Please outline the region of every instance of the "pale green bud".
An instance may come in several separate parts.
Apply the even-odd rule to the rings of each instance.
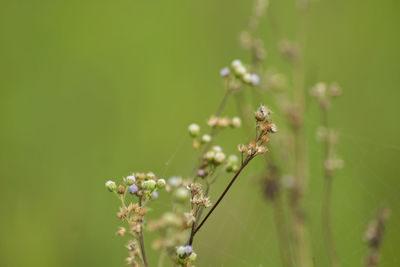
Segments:
[[[115,192],[117,188],[117,187],[114,181],[109,180],[109,181],[106,182],[105,185],[107,189],[111,192]]]

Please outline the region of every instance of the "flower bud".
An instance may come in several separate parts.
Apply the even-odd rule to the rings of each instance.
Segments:
[[[220,74],[221,77],[227,77],[230,73],[230,71],[228,67],[224,67],[226,68],[221,69]]]
[[[205,153],[204,158],[206,161],[211,162],[213,161],[216,153],[213,151],[209,151]]]
[[[200,133],[200,129],[199,125],[192,123],[194,124],[190,124],[188,128],[189,132],[189,134],[193,137],[199,136],[197,135]]]
[[[212,139],[210,135],[206,134],[202,136],[201,141],[203,143],[209,143],[211,140]]]
[[[197,173],[198,176],[202,178],[206,176],[207,174],[207,172],[203,169],[199,169]]]
[[[245,75],[247,71],[245,67],[241,65],[241,66],[236,67],[235,70],[236,74],[239,76],[243,76]]]
[[[114,181],[113,181],[110,180],[106,182],[105,185],[107,189],[111,192],[116,191],[117,187]]]
[[[179,246],[176,251],[177,255],[180,257],[184,257],[185,255],[185,247],[183,246]]]
[[[218,152],[214,154],[216,155],[215,156],[214,158],[215,162],[219,164],[223,162],[225,160],[226,156],[223,152]]]
[[[189,257],[190,262],[191,261],[195,261],[197,257],[197,254],[194,252],[193,251]]]
[[[175,187],[179,186],[182,182],[182,178],[180,177],[172,176],[174,177],[170,177],[168,180],[168,184],[173,187]]]
[[[130,186],[129,186],[128,190],[130,193],[131,194],[135,194],[138,190],[138,189],[137,185],[133,184]]]
[[[241,61],[237,59],[235,60],[233,60],[232,65],[231,63],[232,68],[236,69],[238,67],[243,66]]]
[[[153,180],[146,180],[148,181],[144,181],[142,184],[142,188],[146,190],[153,190],[155,188],[156,184],[157,183]]]
[[[125,187],[121,185],[119,185],[118,188],[118,193],[122,195],[123,194],[125,193]]]
[[[161,188],[165,187],[166,183],[165,179],[158,179],[157,183],[157,187]]]
[[[158,199],[158,195],[159,196],[157,192],[153,192],[152,195],[152,199]]]
[[[127,185],[131,185],[136,182],[136,178],[133,176],[127,176],[125,179]]]
[[[252,74],[251,77],[251,84],[255,86],[259,84],[260,83],[260,79],[258,75],[256,74]]]
[[[190,256],[192,254],[193,250],[192,246],[188,245],[187,244],[184,248],[184,252],[186,256]]]
[[[251,83],[252,81],[252,75],[249,73],[245,73],[243,76],[243,81],[246,83]]]
[[[179,187],[174,193],[174,197],[179,201],[186,201],[189,197],[189,191],[186,189],[182,187]]]
[[[238,117],[234,117],[233,119],[232,117],[231,124],[234,128],[239,128],[241,125],[241,119]]]

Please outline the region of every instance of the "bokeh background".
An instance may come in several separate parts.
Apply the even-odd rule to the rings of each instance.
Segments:
[[[0,266],[124,266],[124,241],[114,235],[119,222],[115,215],[118,203],[104,188],[104,182],[109,179],[117,180],[133,171],[152,171],[160,175],[188,174],[195,159],[186,130],[189,123],[198,122],[205,127],[205,121],[215,110],[224,93],[218,71],[236,57],[248,62],[251,56],[238,45],[238,33],[245,28],[252,9],[252,1],[208,0],[139,1],[135,0],[95,1],[59,0],[15,1],[1,0],[0,5],[0,209]],[[362,239],[367,224],[382,203],[392,210],[382,251],[382,266],[399,266],[400,232],[399,166],[400,155],[399,96],[400,1],[391,0],[379,1],[365,0],[313,1],[307,14],[307,43],[305,51],[306,86],[316,81],[338,81],[345,94],[335,104],[331,122],[343,134],[339,151],[345,161],[345,168],[337,173],[334,183],[333,216],[334,238],[343,266],[360,266],[367,251]],[[199,256],[195,266],[281,266],[271,207],[263,198],[259,184],[252,179],[257,167],[252,168],[243,175],[198,237],[195,248]],[[315,266],[329,266],[321,229],[321,202],[323,185],[321,175],[321,145],[313,139],[320,120],[314,104],[307,111],[308,150],[310,155],[310,180],[306,202]],[[279,35],[293,40],[299,23],[294,1],[271,1],[270,8],[257,33],[264,39],[268,55],[265,65],[288,74],[289,67],[278,52],[277,45]],[[237,144],[247,140],[243,131],[228,131],[219,136],[218,142],[229,152],[234,152]],[[156,217],[169,207],[169,197],[162,193],[150,216]],[[234,102],[230,101],[224,114],[237,115]],[[221,180],[213,192],[214,199],[227,181]],[[157,262],[158,252],[150,252],[151,267]],[[147,234],[147,247],[154,235]],[[268,105],[269,97],[259,100]]]

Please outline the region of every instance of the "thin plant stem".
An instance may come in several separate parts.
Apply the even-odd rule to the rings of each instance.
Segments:
[[[253,158],[254,158],[255,154],[251,154],[253,155],[249,155],[243,163],[230,182],[216,202],[211,209],[207,214],[200,224],[197,226],[192,235],[193,237],[190,239],[192,239],[192,241],[195,235],[201,228],[215,209],[219,204],[222,200],[233,184],[242,171]]]
[[[333,239],[331,221],[331,206],[332,190],[333,176],[332,172],[328,170],[325,166],[323,166],[325,179],[324,184],[324,192],[322,210],[322,220],[324,237],[326,246],[328,251],[331,264],[334,267],[340,267],[341,265],[338,258]],[[324,156],[325,160],[329,159],[330,152],[332,144],[331,145],[330,140],[325,140],[324,145]],[[328,112],[327,108],[322,107],[322,126],[326,128],[328,127]]]
[[[144,241],[143,230],[143,226],[142,224],[140,225],[139,240],[141,251],[143,262],[145,267],[149,267],[146,255]],[[140,197],[139,199],[139,206],[141,209],[142,205],[142,201]]]
[[[284,211],[282,205],[282,200],[279,194],[278,196],[273,199],[273,209],[274,213],[273,214],[275,225],[278,235],[278,239],[280,250],[281,259],[283,266],[287,267],[292,266],[290,259],[290,250],[288,246],[289,242],[289,236],[287,230],[286,220],[284,215]]]
[[[304,115],[306,102],[305,99],[303,55],[302,56],[303,51],[300,51],[298,58],[293,64],[294,102],[296,106],[296,120],[293,128],[294,136],[294,143],[295,165],[294,167],[295,183],[291,196],[291,206],[296,253],[297,265],[300,267],[307,267],[311,266],[311,260],[309,248],[308,233],[305,223],[305,215],[303,199],[306,190],[307,180],[307,164],[306,137],[304,123]],[[299,28],[297,32],[297,39],[300,47],[304,48],[306,40],[305,26],[306,20],[305,14],[306,9],[302,10],[299,10],[300,14]]]

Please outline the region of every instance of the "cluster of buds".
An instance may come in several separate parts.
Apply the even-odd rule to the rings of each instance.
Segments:
[[[259,130],[256,140],[251,141],[247,146],[242,144],[238,145],[238,149],[242,154],[246,154],[250,156],[254,156],[258,154],[262,154],[266,152],[268,148],[264,144],[268,143],[270,139],[269,134],[276,133],[277,129],[276,125],[269,120],[269,115],[270,117],[271,112],[269,108],[262,105],[257,109],[254,115],[257,122],[257,130]]]
[[[177,263],[181,266],[185,266],[186,267],[191,265],[191,262],[195,261],[195,260],[197,256],[195,252],[193,250],[192,246],[188,245],[184,246],[179,246],[176,250],[177,259]]]
[[[310,95],[316,98],[319,104],[322,108],[326,110],[330,107],[330,102],[331,98],[339,97],[341,94],[341,90],[337,83],[331,83],[328,87],[326,83],[320,82],[310,89]]]
[[[201,206],[206,208],[211,206],[211,203],[209,197],[204,196],[202,189],[202,185],[198,183],[193,183],[187,186],[187,188],[191,194],[191,202],[193,205],[197,205],[197,207],[200,207]]]
[[[223,117],[211,116],[207,123],[210,127],[215,128],[227,128],[225,127],[239,128],[241,125],[241,119],[238,117],[229,118],[227,117]],[[209,143],[212,141],[212,136],[208,134],[204,134],[200,136],[200,126],[194,123],[189,125],[188,130],[190,135],[193,139],[193,147],[195,150],[199,150],[202,145]]]
[[[256,86],[260,83],[260,79],[258,75],[253,73],[250,73],[240,60],[235,59],[231,64],[231,68],[227,67],[223,68],[220,72],[221,76],[226,78],[230,77],[234,77],[244,83]],[[233,74],[233,76],[230,75]]]
[[[128,176],[124,178],[123,183],[117,186],[115,182],[110,180],[106,182],[106,188],[111,192],[115,192],[121,195],[125,195],[126,192],[128,192],[132,195],[135,195],[143,198],[144,200],[149,198],[154,199],[158,199],[158,194],[157,190],[165,187],[166,183],[165,179],[159,179],[151,172],[148,173],[136,173]]]
[[[132,240],[130,240],[125,246],[129,253],[129,255],[125,260],[126,264],[137,267],[139,267],[139,265],[136,260],[136,259],[140,258],[140,250],[138,245],[136,241]]]
[[[207,122],[208,126],[213,127],[225,128],[231,126],[229,127],[238,128],[241,126],[241,119],[238,117],[234,117],[231,119],[227,117],[219,117],[212,115],[208,121]]]
[[[208,165],[212,165],[217,166],[224,162],[226,160],[226,156],[221,147],[219,146],[213,146],[211,150],[207,151],[203,156],[204,164],[203,162],[203,167],[207,166]]]

